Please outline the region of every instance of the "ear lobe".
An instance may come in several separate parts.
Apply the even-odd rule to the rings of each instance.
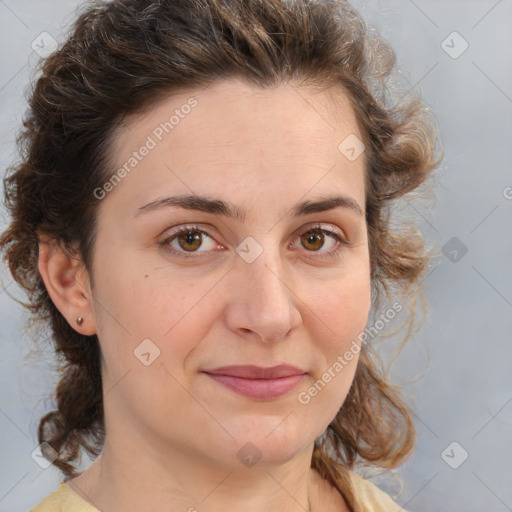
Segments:
[[[96,334],[96,327],[89,275],[79,257],[70,256],[56,241],[40,237],[38,267],[41,276],[52,301],[73,328],[78,332],[85,335],[91,335]],[[75,320],[79,317],[83,317],[83,322],[80,326]]]

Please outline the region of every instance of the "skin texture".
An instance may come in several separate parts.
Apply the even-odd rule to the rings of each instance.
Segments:
[[[192,90],[161,100],[146,113],[126,119],[112,141],[113,172],[120,167],[152,136],[158,144],[100,201],[92,278],[76,259],[67,258],[56,246],[41,242],[39,268],[54,303],[74,328],[85,334],[98,334],[102,351],[106,434],[105,450],[96,462],[71,482],[70,487],[101,510],[289,511],[320,510],[344,510],[344,500],[310,468],[314,440],[324,431],[343,403],[355,374],[357,355],[307,404],[299,403],[298,394],[308,390],[348,348],[366,324],[371,302],[369,254],[365,218],[346,206],[296,217],[290,211],[297,202],[335,195],[349,196],[365,212],[364,155],[350,162],[337,147],[351,133],[361,137],[351,104],[341,91],[284,86],[263,90],[238,81],[225,81],[204,89]],[[243,397],[201,373],[221,366],[250,364],[267,367],[285,363],[297,366],[307,374],[287,395],[267,400]],[[195,194],[228,201],[245,211],[244,222],[220,215],[172,207],[136,211],[154,200],[182,194]],[[198,104],[158,141],[152,133],[193,95]],[[195,244],[169,240],[176,227],[193,224],[209,234]],[[316,225],[338,233],[349,242],[335,255],[331,255],[339,243],[328,235],[311,243],[306,233]],[[145,338],[157,347],[160,355],[147,367],[133,353]],[[235,251],[250,236],[264,251],[250,264]],[[251,468],[241,463],[236,454],[249,442],[260,459]],[[182,257],[169,253],[169,246],[182,253]],[[75,320],[79,315],[85,319],[80,327]]]

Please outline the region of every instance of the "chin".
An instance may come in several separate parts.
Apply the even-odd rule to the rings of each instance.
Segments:
[[[302,428],[298,425],[285,425],[282,417],[277,420],[273,417],[266,422],[259,419],[257,428],[252,424],[241,433],[236,433],[233,445],[235,452],[230,455],[235,458],[237,464],[242,463],[249,467],[256,464],[260,465],[281,465],[290,461],[301,451],[315,439],[314,435],[309,435],[309,429]]]

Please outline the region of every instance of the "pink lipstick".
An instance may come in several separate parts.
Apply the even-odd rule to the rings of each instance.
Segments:
[[[203,372],[217,382],[241,395],[251,398],[260,399],[270,399],[279,397],[284,395],[297,386],[299,382],[303,380],[306,374],[303,370],[289,365],[281,365],[267,368],[250,365],[243,366],[229,366]]]

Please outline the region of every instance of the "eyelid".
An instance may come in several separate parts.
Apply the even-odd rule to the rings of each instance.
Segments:
[[[302,227],[292,235],[294,239],[298,238],[311,231],[320,231],[335,240],[338,244],[336,248],[329,251],[309,251],[304,248],[304,252],[318,255],[311,258],[318,259],[336,256],[343,247],[352,245],[346,238],[344,234],[339,228],[335,227],[328,223],[317,222]],[[170,253],[187,259],[200,258],[214,251],[193,251],[189,252],[181,250],[179,251],[170,246],[170,242],[174,241],[179,235],[185,232],[191,231],[200,233],[214,241],[217,245],[223,247],[209,232],[201,228],[199,224],[185,224],[172,229],[170,233],[158,244],[165,248]],[[328,230],[324,227],[325,225],[330,226]]]
[[[304,249],[305,253],[312,256],[306,256],[311,259],[318,260],[337,257],[344,248],[351,245],[351,244],[341,230],[336,227],[332,227],[332,225],[327,223],[330,228],[328,229],[325,228],[325,223],[319,223],[317,222],[300,229],[295,236],[299,237],[309,232],[315,231],[319,231],[335,240],[337,244],[334,249],[327,251],[308,251]]]
[[[172,229],[170,233],[166,235],[159,245],[163,246],[170,253],[177,256],[189,259],[201,257],[202,254],[207,254],[213,251],[195,251],[189,252],[181,250],[179,251],[169,245],[170,243],[176,239],[180,234],[191,231],[200,233],[205,236],[214,241],[219,246],[223,246],[208,232],[201,228],[199,224],[185,224]]]

